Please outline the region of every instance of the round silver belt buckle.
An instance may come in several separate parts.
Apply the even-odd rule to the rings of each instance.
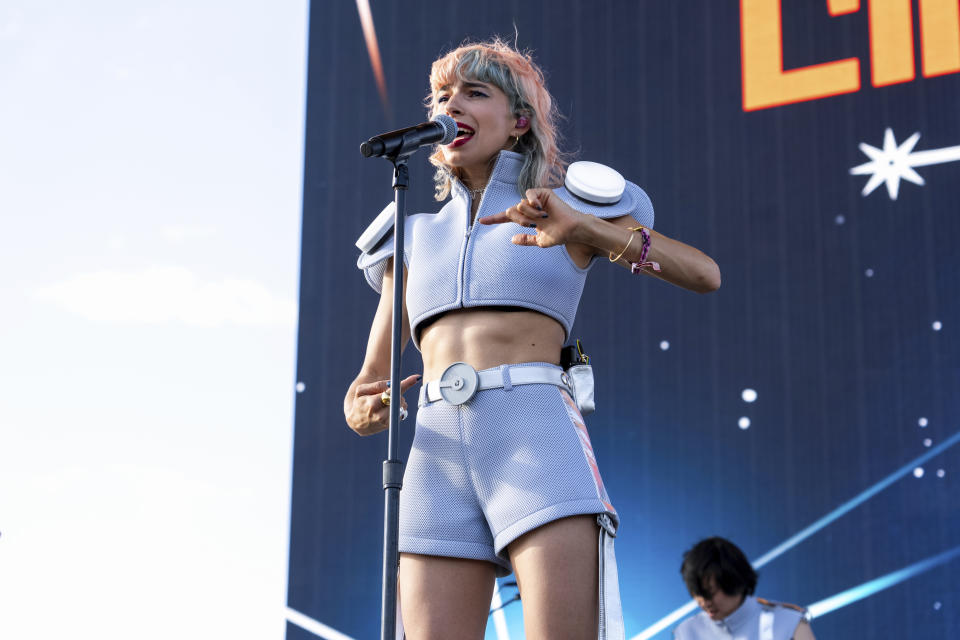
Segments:
[[[462,362],[456,362],[447,367],[441,376],[439,382],[439,388],[442,398],[449,403],[455,405],[460,405],[471,399],[479,387],[479,376],[475,369],[469,364]]]

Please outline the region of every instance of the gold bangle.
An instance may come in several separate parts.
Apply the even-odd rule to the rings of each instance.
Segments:
[[[627,244],[621,252],[615,257],[613,257],[613,253],[611,251],[608,255],[608,259],[611,263],[615,263],[619,261],[623,256],[626,252],[632,242],[635,234],[631,228],[631,234]]]

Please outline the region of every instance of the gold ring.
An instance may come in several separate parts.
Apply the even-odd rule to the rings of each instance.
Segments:
[[[381,403],[385,406],[390,406],[390,394],[388,389],[383,392],[380,397]]]

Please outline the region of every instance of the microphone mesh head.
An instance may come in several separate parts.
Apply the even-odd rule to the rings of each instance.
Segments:
[[[455,121],[452,117],[442,114],[438,114],[432,118],[432,121],[439,124],[443,127],[444,133],[443,138],[436,144],[446,145],[454,141],[457,135],[457,125]]]

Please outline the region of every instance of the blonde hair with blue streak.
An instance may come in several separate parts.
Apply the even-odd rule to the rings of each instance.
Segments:
[[[524,160],[518,181],[518,188],[522,194],[528,189],[538,187],[554,187],[562,183],[566,162],[558,147],[557,121],[560,115],[546,87],[542,70],[534,63],[529,53],[518,51],[500,39],[496,38],[488,42],[467,43],[437,59],[432,65],[430,77],[431,94],[427,96],[426,103],[432,116],[440,111],[436,99],[441,90],[458,80],[482,82],[496,86],[506,94],[511,110],[517,117],[526,116],[530,122],[530,129],[511,150],[523,154]],[[449,195],[453,178],[458,177],[455,169],[444,161],[442,151],[438,146],[429,161],[438,168],[434,177],[436,189],[435,198],[442,201]]]

